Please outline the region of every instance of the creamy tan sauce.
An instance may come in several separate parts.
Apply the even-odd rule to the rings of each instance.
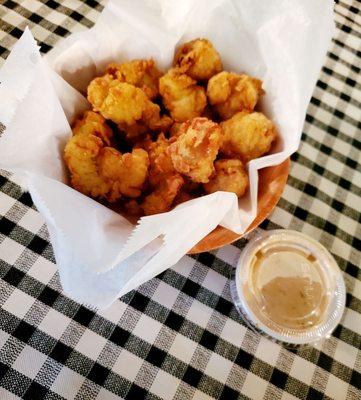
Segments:
[[[312,281],[308,278],[302,277],[277,277],[268,282],[261,290],[261,294],[263,298],[264,311],[272,321],[285,327],[293,329],[299,329],[314,326],[320,322],[324,309],[325,301],[320,283]]]
[[[258,251],[251,262],[249,280],[244,285],[244,294],[251,309],[262,322],[271,328],[277,330],[289,329],[302,330],[310,328],[320,323],[324,317],[328,302],[328,296],[325,291],[324,284],[319,271],[319,265],[311,254],[284,247],[280,248],[274,248],[267,251]]]

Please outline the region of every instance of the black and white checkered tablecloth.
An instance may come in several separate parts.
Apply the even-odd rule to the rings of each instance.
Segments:
[[[361,134],[361,85],[360,78],[361,20],[360,1],[336,0],[335,13],[337,31],[308,109],[301,146],[298,153],[294,155],[290,177],[283,196],[271,218],[261,225],[263,229],[282,227],[304,232],[323,243],[334,255],[344,273],[347,289],[347,308],[342,322],[329,340],[316,347],[290,351],[255,334],[246,327],[232,306],[228,283],[229,270],[234,266],[244,244],[243,240],[214,252],[183,258],[177,265],[121,299],[105,312],[96,313],[67,298],[62,292],[46,227],[27,193],[23,193],[15,177],[3,172],[0,176],[0,389],[0,399],[126,399],[232,399],[236,398],[269,399],[361,399],[361,274],[360,270],[361,248],[360,210],[361,204]],[[28,24],[45,53],[62,37],[92,26],[103,6],[95,0],[0,0],[0,65]]]

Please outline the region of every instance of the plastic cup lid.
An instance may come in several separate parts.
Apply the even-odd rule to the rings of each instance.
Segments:
[[[318,242],[304,234],[289,230],[275,230],[265,232],[249,242],[243,251],[239,260],[235,274],[235,278],[231,285],[231,291],[236,307],[251,327],[264,333],[275,340],[293,345],[310,343],[318,341],[329,336],[338,324],[342,316],[345,305],[345,286],[341,271],[331,254]]]

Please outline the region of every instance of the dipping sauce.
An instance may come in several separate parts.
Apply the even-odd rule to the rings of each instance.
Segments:
[[[320,322],[325,309],[326,299],[322,292],[322,286],[317,282],[312,281],[308,278],[298,277],[277,277],[272,280],[261,289],[261,293],[265,307],[265,312],[271,320],[285,327],[296,329],[301,329],[313,326]]]
[[[344,308],[345,300],[345,289],[342,275],[335,261],[329,252],[320,244],[307,236],[294,231],[278,230],[264,233],[248,243],[241,255],[234,280],[231,284],[231,291],[233,299],[238,310],[248,323],[257,330],[261,330],[277,340],[295,344],[308,343],[329,335],[339,322]]]

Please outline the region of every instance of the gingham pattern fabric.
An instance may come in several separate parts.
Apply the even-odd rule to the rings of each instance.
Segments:
[[[347,307],[343,320],[330,339],[314,347],[290,351],[250,331],[237,314],[231,302],[228,277],[246,241],[242,240],[217,251],[184,258],[175,266],[114,303],[107,311],[96,313],[66,297],[62,292],[46,227],[27,193],[23,192],[15,177],[3,172],[0,180],[0,399],[134,399],[220,399],[229,400],[237,398],[266,399],[361,399],[361,278],[360,267],[361,250],[360,207],[361,187],[360,147],[361,93],[360,82],[361,14],[359,1],[343,0],[335,4],[336,33],[309,106],[300,149],[293,157],[291,172],[285,191],[271,218],[262,224],[262,229],[291,228],[308,234],[323,244],[332,252],[344,274],[347,288]],[[62,37],[93,25],[103,4],[93,0],[80,1],[75,0],[2,0],[0,8],[0,50],[1,64],[27,25],[45,53]]]

